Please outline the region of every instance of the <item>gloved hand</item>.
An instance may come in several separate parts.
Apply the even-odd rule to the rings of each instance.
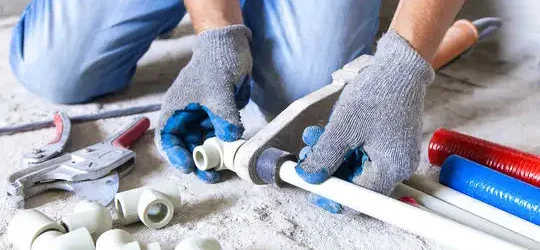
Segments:
[[[296,171],[302,179],[309,183],[316,184],[323,182],[333,174],[369,189],[387,195],[392,191],[396,183],[408,178],[418,167],[420,156],[420,144],[422,124],[423,101],[426,87],[434,78],[434,72],[429,63],[425,60],[411,47],[407,41],[394,31],[390,31],[378,41],[377,51],[369,63],[352,82],[346,85],[323,132],[320,127],[316,133],[307,131],[304,140],[309,137],[307,143],[310,147],[302,152]],[[331,212],[341,212],[341,205],[317,196],[311,201]],[[371,163],[366,165],[367,157]],[[309,136],[318,133],[320,136]]]
[[[248,103],[250,92],[250,79],[252,60],[249,43],[251,38],[251,31],[245,25],[233,25],[226,27],[204,31],[198,35],[191,60],[182,70],[173,84],[166,93],[163,101],[160,119],[155,134],[155,142],[160,152],[172,166],[187,174],[193,172],[203,181],[209,183],[215,183],[220,179],[217,171],[201,171],[195,168],[191,153],[195,147],[203,143],[205,139],[215,136],[224,141],[235,141],[241,137],[244,129],[240,119],[239,110]]]

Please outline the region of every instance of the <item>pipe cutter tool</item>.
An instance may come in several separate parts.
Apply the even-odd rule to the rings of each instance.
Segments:
[[[129,125],[103,141],[71,153],[62,153],[70,140],[71,122],[68,116],[64,113],[57,113],[54,117],[54,123],[56,127],[56,138],[44,147],[23,154],[23,169],[12,174],[8,177],[6,190],[8,195],[8,199],[16,208],[24,208],[24,200],[51,189],[57,189],[71,191],[77,194],[81,199],[94,201],[106,206],[112,201],[119,187],[119,180],[129,173],[134,168],[135,152],[127,149],[143,135],[150,125],[149,118],[141,117],[135,120]]]

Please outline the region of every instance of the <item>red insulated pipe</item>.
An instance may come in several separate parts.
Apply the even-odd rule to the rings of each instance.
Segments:
[[[428,156],[430,163],[437,166],[441,166],[448,157],[455,154],[515,178],[524,181],[537,187],[540,187],[540,157],[532,154],[491,142],[442,128],[436,130],[431,139],[428,148]]]

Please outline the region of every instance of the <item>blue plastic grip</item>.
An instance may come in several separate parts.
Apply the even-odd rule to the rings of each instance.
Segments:
[[[540,189],[525,182],[513,178],[479,164],[456,155],[452,155],[444,161],[441,169],[439,181],[440,183],[460,192],[507,212],[537,225],[540,225]]]

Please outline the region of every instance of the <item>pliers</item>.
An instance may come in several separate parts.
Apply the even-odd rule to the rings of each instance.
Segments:
[[[102,141],[71,153],[62,153],[70,141],[71,121],[65,113],[58,113],[53,116],[56,129],[56,138],[46,146],[23,154],[23,169],[8,176],[7,185],[8,200],[17,208],[24,208],[24,200],[51,189],[57,189],[75,192],[81,199],[93,201],[106,205],[112,201],[118,189],[119,179],[125,176],[134,168],[135,152],[128,149],[133,143],[143,135],[150,125],[149,118],[141,117],[135,120],[129,125],[108,138]]]

